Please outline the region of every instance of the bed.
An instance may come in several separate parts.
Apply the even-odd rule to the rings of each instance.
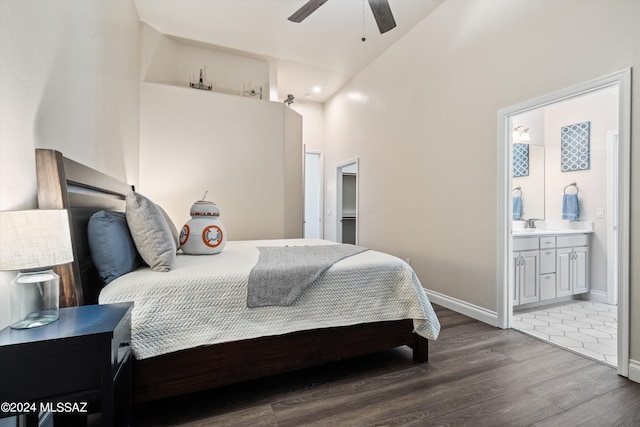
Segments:
[[[240,382],[406,345],[412,348],[414,361],[420,363],[428,360],[428,336],[437,337],[437,320],[421,287],[416,292],[424,313],[409,318],[369,321],[359,324],[357,319],[350,319],[338,325],[298,313],[290,318],[310,317],[308,324],[299,328],[282,321],[280,333],[257,331],[243,333],[248,329],[241,314],[222,314],[227,328],[241,331],[235,339],[202,337],[190,341],[163,336],[150,349],[143,345],[135,346],[136,335],[153,335],[155,331],[144,328],[155,321],[136,294],[139,284],[146,280],[138,270],[103,287],[90,254],[87,233],[89,217],[100,210],[124,211],[126,195],[134,189],[129,185],[65,157],[59,151],[38,149],[36,155],[39,207],[43,209],[68,209],[75,262],[55,268],[61,278],[60,307],[134,300],[132,344],[134,348],[133,385],[134,403],[141,403]],[[346,267],[369,269],[367,262],[376,262],[376,256],[388,263],[390,256],[373,251],[366,251],[338,263],[327,272],[326,287],[336,286],[330,275],[346,274]],[[297,244],[303,245],[328,244],[320,241],[260,241],[256,242],[229,242],[223,253],[212,256],[215,261],[225,260],[242,251],[257,253],[254,248],[261,245],[275,246]],[[193,272],[197,267],[189,267],[195,257],[182,256],[175,271]],[[175,338],[184,336],[179,320],[161,329],[175,329]],[[157,298],[166,298],[177,288],[166,279],[167,293]],[[271,318],[287,309],[268,307]],[[413,281],[418,286],[419,282],[409,267],[405,266]],[[239,258],[246,268],[256,260]],[[366,299],[364,307],[376,306],[376,301]],[[427,333],[419,333],[425,325],[425,318],[429,319]],[[324,308],[329,311],[334,304],[330,300]],[[261,322],[254,319],[254,326]],[[119,287],[125,292],[117,293]],[[300,304],[307,304],[303,298]]]

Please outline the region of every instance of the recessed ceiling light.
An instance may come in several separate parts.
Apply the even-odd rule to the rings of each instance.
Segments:
[[[314,86],[313,88],[313,92],[316,93],[316,94],[321,92],[321,87],[319,86]]]

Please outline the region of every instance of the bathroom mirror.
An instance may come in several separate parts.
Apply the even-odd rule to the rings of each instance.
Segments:
[[[528,174],[524,176],[513,176],[512,183],[513,188],[520,187],[522,194],[523,219],[527,220],[531,218],[544,219],[545,207],[545,161],[544,146],[532,144],[528,144]]]

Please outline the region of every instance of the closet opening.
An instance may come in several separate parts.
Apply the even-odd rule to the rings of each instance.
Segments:
[[[337,165],[336,194],[337,198],[336,209],[337,228],[336,233],[336,242],[343,243],[358,244],[358,159],[354,159]]]

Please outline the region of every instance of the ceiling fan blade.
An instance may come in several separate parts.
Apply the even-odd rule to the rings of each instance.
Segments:
[[[293,22],[299,23],[301,22],[328,0],[310,0],[305,4],[298,10],[287,19]]]
[[[368,0],[373,14],[381,34],[386,32],[396,27],[396,23],[393,16],[391,9],[389,5],[388,0]]]

